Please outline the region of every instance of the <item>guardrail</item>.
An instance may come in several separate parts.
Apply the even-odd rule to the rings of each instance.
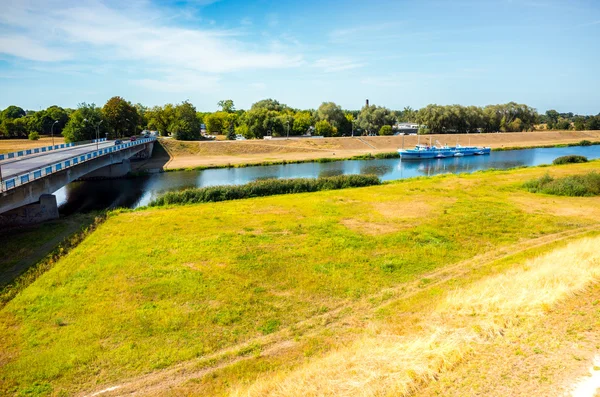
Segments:
[[[56,163],[42,167],[38,169],[21,174],[2,181],[0,189],[3,192],[33,181],[54,173],[59,172],[87,161],[134,146],[151,142],[156,140],[156,136],[149,138],[144,138],[133,141],[125,142],[121,144],[78,155]]]
[[[42,147],[29,149],[25,149],[20,151],[8,153],[0,154],[0,161],[6,160],[34,154],[49,152],[55,150],[73,147],[82,144],[89,143],[91,141],[87,141],[82,143],[78,142],[74,143],[62,144],[51,146]],[[106,141],[106,138],[102,138],[97,141],[102,142]],[[97,140],[93,139],[91,143],[96,143]]]

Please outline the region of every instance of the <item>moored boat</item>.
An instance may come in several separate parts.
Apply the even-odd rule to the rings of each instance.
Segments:
[[[483,155],[491,153],[491,148],[487,147],[465,146],[458,145],[451,147],[446,145],[439,147],[419,144],[413,149],[399,149],[398,152],[401,158],[406,160],[413,159],[431,159],[438,158],[438,159],[450,157],[459,157],[475,155]]]

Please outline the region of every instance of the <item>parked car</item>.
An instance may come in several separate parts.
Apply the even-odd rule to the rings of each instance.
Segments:
[[[239,134],[237,134],[235,140],[246,140],[246,139],[243,135]]]
[[[122,142],[120,139],[116,139],[118,140],[115,140],[115,145],[119,145],[123,143]]]
[[[136,136],[132,136],[130,139],[130,141],[136,141],[137,140]]]

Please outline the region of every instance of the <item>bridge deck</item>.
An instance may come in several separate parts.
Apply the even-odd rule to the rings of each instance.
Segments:
[[[3,179],[9,179],[15,176],[49,165],[60,162],[75,156],[94,152],[97,148],[96,143],[67,148],[59,150],[34,154],[28,156],[15,158],[1,162],[0,165]],[[114,146],[114,141],[106,141],[98,144],[98,148],[102,148]]]

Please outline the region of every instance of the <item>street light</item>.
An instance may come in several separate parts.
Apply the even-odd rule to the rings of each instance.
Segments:
[[[102,124],[103,120],[99,120],[101,121],[96,125],[96,137],[97,151],[99,147],[99,126]],[[83,119],[83,123],[88,122],[88,120],[87,119]]]
[[[126,118],[125,120],[129,123],[130,123],[130,120]],[[135,135],[135,134],[134,133],[134,135]]]
[[[54,125],[58,123],[58,120],[57,120],[55,121],[54,121],[51,127],[52,144],[53,147],[54,145],[53,129]]]
[[[97,151],[99,147],[99,126],[102,124],[103,120],[100,120],[96,127],[96,137]]]

